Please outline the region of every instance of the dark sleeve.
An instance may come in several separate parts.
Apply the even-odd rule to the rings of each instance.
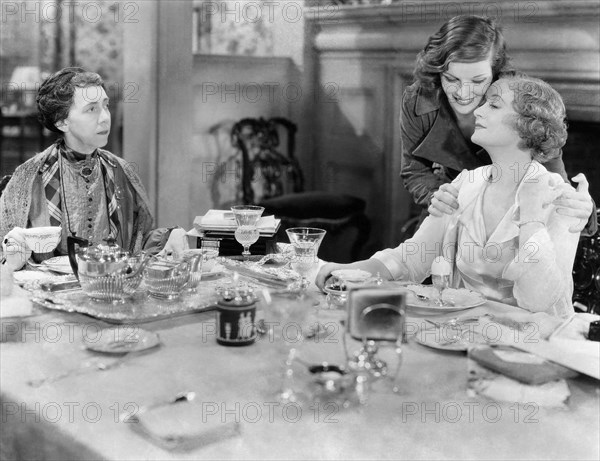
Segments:
[[[561,150],[561,154],[557,157],[543,164],[547,170],[551,172],[560,174],[567,183],[570,183],[564,164]],[[586,227],[582,230],[582,235],[587,236],[591,236],[595,235],[598,229],[597,214],[597,209],[595,203],[592,198],[593,209]]]
[[[434,174],[432,162],[420,157],[415,157],[412,153],[425,137],[432,125],[432,121],[427,116],[419,117],[414,112],[415,96],[405,91],[402,102],[401,127],[402,146],[401,175],[404,186],[412,196],[415,203],[426,209],[429,205],[432,195],[445,181]]]
[[[141,204],[141,199],[137,193],[133,190],[133,194],[135,198],[135,205],[134,228],[140,232],[142,236],[142,249],[148,254],[155,255],[165,247],[171,232],[174,227],[166,228],[158,228],[154,229],[151,221],[148,217],[144,207]]]
[[[597,233],[598,229],[597,209],[594,201],[593,203],[593,210],[591,215],[586,226],[582,231],[582,235],[587,236],[593,236]]]
[[[557,157],[544,163],[544,166],[548,171],[559,174],[561,175],[565,182],[569,182],[568,176],[566,171],[562,157],[562,151],[561,154]]]
[[[152,230],[146,234],[144,238],[143,249],[148,254],[154,255],[161,251],[165,246],[169,238],[171,231],[175,228],[171,227],[172,228],[159,228]]]

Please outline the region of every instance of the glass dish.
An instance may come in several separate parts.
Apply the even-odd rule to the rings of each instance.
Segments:
[[[175,299],[179,297],[184,287],[188,282],[190,278],[189,272],[162,278],[156,278],[146,277],[145,282],[147,288],[150,295],[158,298],[171,299]]]
[[[132,295],[136,290],[140,284],[143,278],[141,271],[137,275],[127,278],[120,274],[99,276],[90,276],[79,273],[79,280],[83,291],[91,298],[96,301],[105,302],[111,302],[115,303],[124,302],[125,298]]]
[[[177,299],[181,294],[185,286],[190,280],[191,266],[190,262],[182,260],[171,260],[159,258],[155,258],[144,270],[144,281],[150,295],[157,298],[170,299]]]
[[[339,283],[333,283],[325,286],[323,290],[327,294],[326,298],[327,304],[328,309],[345,309],[347,301],[348,295],[348,291],[342,287]]]

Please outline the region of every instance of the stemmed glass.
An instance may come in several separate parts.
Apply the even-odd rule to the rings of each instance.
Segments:
[[[318,263],[317,253],[320,245],[326,233],[324,229],[304,227],[291,228],[286,230],[289,239],[294,249],[294,255],[291,265],[294,270],[300,274],[301,278],[301,293],[304,293],[306,289],[310,284],[307,277],[317,267]]]
[[[266,304],[265,309],[265,319],[270,331],[269,339],[273,341],[280,357],[285,356],[284,365],[284,371],[281,387],[277,394],[278,400],[282,403],[302,403],[307,397],[296,389],[296,380],[294,366],[299,348],[304,340],[304,332],[311,306],[311,301],[307,298],[296,297],[293,293],[285,291],[269,292],[264,294]]]
[[[437,298],[434,303],[439,306],[445,306],[446,304],[442,297],[443,291],[449,287],[450,283],[451,266],[448,260],[442,255],[436,257],[432,263],[431,268],[432,283],[437,292]]]
[[[257,224],[264,210],[264,207],[249,205],[238,205],[230,207],[235,217],[238,226],[235,232],[235,239],[242,245],[244,249],[242,253],[244,257],[244,261],[248,261],[250,254],[249,247],[259,239],[259,231],[257,227]]]
[[[442,297],[443,291],[449,287],[449,283],[450,275],[444,275],[432,274],[432,283],[438,294],[437,299],[433,302],[439,306],[445,306],[446,304]]]

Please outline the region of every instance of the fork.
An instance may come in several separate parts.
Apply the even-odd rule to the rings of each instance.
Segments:
[[[460,319],[459,317],[456,317],[443,322],[436,322],[429,319],[423,319],[427,322],[433,325],[437,328],[442,328],[448,326],[459,326],[463,324],[469,323],[480,320],[480,317],[468,317]]]
[[[469,335],[472,333],[473,335],[483,336],[482,334],[476,331],[470,329],[462,330],[461,328],[460,333],[455,333],[451,338],[441,341],[436,344],[443,346],[452,344],[461,343],[465,342],[465,335]],[[467,343],[471,343],[470,338],[467,338]]]
[[[429,297],[425,295],[418,293],[414,290],[410,290],[417,298],[418,299],[422,301],[427,301],[429,302],[433,300]],[[451,299],[446,299],[442,301],[447,305],[450,306],[455,306],[455,301]]]

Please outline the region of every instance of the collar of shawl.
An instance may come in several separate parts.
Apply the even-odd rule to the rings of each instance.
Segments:
[[[54,145],[48,156],[46,158],[40,170],[50,218],[50,225],[55,226],[62,226],[62,203],[63,197],[61,179],[61,156],[68,158],[76,158],[81,155],[66,147],[63,140],[59,140]],[[105,156],[98,155],[104,181],[110,223],[111,237],[116,238],[121,229],[118,213],[118,191],[115,185],[115,164],[106,160]],[[91,174],[91,167],[84,164],[81,169],[80,174],[85,177],[85,171],[89,170],[89,174]],[[91,155],[94,156],[100,150],[97,150]]]
[[[43,175],[44,170],[48,168],[47,163],[48,158],[57,147],[54,143],[46,149],[16,169],[11,180],[0,197],[0,237],[4,238],[5,234],[15,226],[26,227],[32,198],[33,185],[35,178]],[[105,150],[98,149],[98,156],[115,171],[119,167],[137,194],[139,209],[137,221],[128,250],[133,251],[139,251],[143,244],[145,236],[141,231],[145,229],[151,229],[153,224],[152,214],[150,210],[148,197],[135,168],[135,164],[131,164]]]

